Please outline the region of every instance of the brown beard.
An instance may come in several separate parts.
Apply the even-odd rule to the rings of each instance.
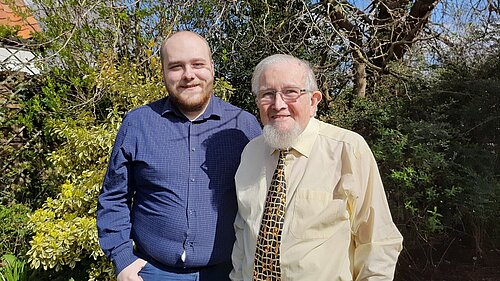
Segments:
[[[205,93],[205,95],[203,95],[202,99],[196,102],[187,102],[184,100],[180,99],[173,95],[170,95],[170,98],[173,104],[174,104],[183,112],[196,112],[200,111],[206,106],[210,99],[211,93]]]
[[[178,98],[176,95],[169,95],[170,98],[172,103],[177,106],[178,109],[183,113],[199,112],[200,111],[204,109],[204,108],[208,103],[212,94],[213,90],[213,85],[211,85],[200,99],[195,100],[190,102],[183,99]],[[167,87],[167,92],[171,92],[168,86]],[[210,81],[209,81],[209,83],[214,83]]]

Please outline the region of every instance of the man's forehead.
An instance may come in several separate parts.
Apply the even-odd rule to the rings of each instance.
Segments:
[[[263,73],[284,72],[284,73],[295,74],[302,74],[306,72],[306,68],[305,67],[302,63],[295,61],[279,61],[281,62],[276,62],[267,66],[263,71]]]
[[[163,47],[166,55],[169,60],[179,58],[202,59],[210,59],[210,51],[209,47],[205,41],[197,36],[192,35],[190,36],[178,36],[169,38],[165,43]]]
[[[264,69],[260,76],[260,82],[280,82],[284,83],[289,82],[293,83],[294,82],[303,82],[306,76],[306,70],[303,65],[293,61],[287,61],[283,62],[280,62],[270,65]]]

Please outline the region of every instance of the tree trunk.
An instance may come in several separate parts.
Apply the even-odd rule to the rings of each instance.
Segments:
[[[367,78],[366,75],[366,64],[358,59],[354,59],[354,90],[353,88],[354,93],[353,94],[359,97],[363,97],[363,99],[366,95]]]

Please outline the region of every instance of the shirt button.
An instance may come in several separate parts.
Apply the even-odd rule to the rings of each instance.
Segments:
[[[196,180],[193,178],[191,178],[191,182],[194,182]]]
[[[193,147],[192,149],[191,147],[191,151],[195,152],[193,151],[197,150]]]

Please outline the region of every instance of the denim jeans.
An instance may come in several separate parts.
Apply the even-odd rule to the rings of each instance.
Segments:
[[[145,281],[230,281],[229,274],[232,269],[232,264],[229,262],[200,269],[201,270],[197,271],[186,273],[170,271],[152,263],[148,262],[141,270],[138,275]]]

